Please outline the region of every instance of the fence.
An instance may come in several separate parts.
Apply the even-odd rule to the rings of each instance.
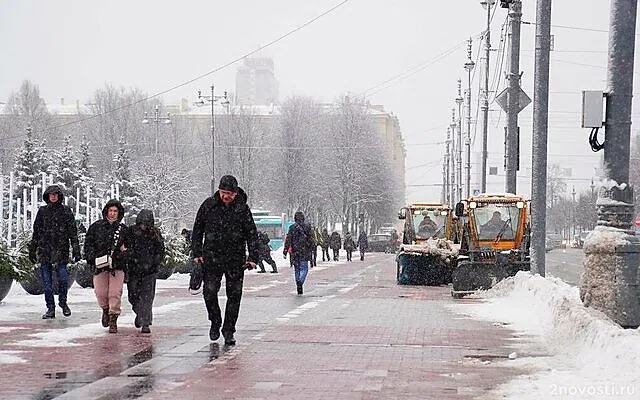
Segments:
[[[45,205],[42,196],[47,187],[53,183],[53,177],[42,172],[41,184],[33,186],[31,189],[23,188],[21,197],[14,194],[16,187],[15,178],[13,172],[8,177],[0,176],[0,240],[12,247],[16,245],[16,239],[20,233],[31,230],[39,207]],[[97,196],[100,191],[88,185],[83,188],[83,194],[80,188],[76,188],[75,205],[75,218],[85,224],[86,228],[98,219],[102,219],[102,210],[108,199],[113,198],[119,199],[119,185],[113,185],[101,196]],[[69,205],[69,197],[64,197],[65,204]],[[108,193],[109,197],[105,197]]]

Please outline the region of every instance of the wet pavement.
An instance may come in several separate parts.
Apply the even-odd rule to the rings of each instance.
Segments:
[[[527,340],[506,327],[468,319],[450,309],[456,303],[482,301],[475,299],[452,300],[449,287],[397,286],[394,255],[376,253],[368,256],[365,262],[321,263],[311,271],[302,296],[296,296],[291,270],[282,266],[280,274],[247,274],[236,338],[238,345],[230,347],[208,340],[209,325],[201,296],[192,296],[186,290],[188,277],[175,275],[168,281],[160,282],[154,307],[155,316],[151,335],[140,334],[133,326],[133,318],[124,295],[118,334],[109,334],[99,324],[100,314],[88,288],[70,292],[71,317],[42,322],[38,309],[17,320],[0,322],[0,352],[11,352],[25,362],[0,363],[0,399],[166,399],[201,398],[232,399],[446,399],[501,398],[495,388],[516,376],[528,372],[509,365],[509,353],[527,348]],[[77,335],[78,339],[56,342],[55,335],[68,336]]]

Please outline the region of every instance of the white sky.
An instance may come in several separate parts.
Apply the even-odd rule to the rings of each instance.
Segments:
[[[162,92],[233,61],[308,21],[341,2],[337,0],[298,1],[293,0],[259,1],[187,0],[179,3],[147,0],[106,2],[25,0],[21,1],[0,0],[0,48],[2,52],[0,101],[4,101],[27,78],[38,84],[47,103],[88,99],[106,83],[138,87],[150,94]],[[381,104],[399,117],[408,151],[407,164],[407,185],[433,185],[441,182],[443,144],[456,94],[456,79],[467,77],[462,65],[466,62],[465,40],[482,32],[487,17],[478,0],[446,1],[415,1],[351,0],[334,11],[258,54],[274,57],[281,100],[294,94],[311,96],[320,101],[331,101],[348,92],[370,94],[371,103]],[[563,26],[608,30],[609,0],[555,0],[552,20],[555,45],[551,66],[550,162],[573,170],[568,189],[586,190],[598,161],[587,145],[587,131],[580,128],[580,89],[605,89],[607,33],[558,27]],[[214,84],[221,90],[234,90],[236,64],[162,95],[164,102],[175,104],[181,98],[195,100],[196,90]],[[520,114],[522,137],[522,168],[517,190],[527,195],[530,190],[530,136],[533,106],[529,106]],[[492,103],[488,166],[498,166],[501,174],[504,116],[496,103]],[[521,63],[524,90],[533,98],[534,25],[523,25]],[[408,186],[408,200],[440,199],[439,186]],[[506,18],[506,9],[497,8],[492,28],[492,47],[499,48],[500,26]],[[421,64],[425,68],[381,90],[366,91]],[[524,0],[523,21],[535,22],[535,0]],[[489,177],[487,191],[501,191],[504,187],[503,177]],[[474,121],[477,80],[474,84]],[[479,170],[474,156],[472,169]],[[475,145],[480,146],[479,128]],[[474,62],[478,43],[474,41]],[[446,57],[437,57],[453,48]],[[498,91],[506,84],[502,78]]]

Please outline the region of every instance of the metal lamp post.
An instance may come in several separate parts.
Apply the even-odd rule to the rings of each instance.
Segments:
[[[144,124],[155,123],[155,139],[154,152],[157,156],[158,152],[159,126],[160,122],[166,124],[170,124],[172,123],[169,112],[164,119],[161,119],[159,113],[159,107],[157,104],[155,107],[153,119],[149,119],[148,113],[145,111],[142,123]]]
[[[211,88],[211,95],[203,95],[200,90],[197,91],[198,95],[198,102],[195,104],[202,106],[206,104],[211,104],[211,133],[212,145],[211,149],[212,153],[212,169],[211,192],[212,196],[216,191],[215,168],[215,112],[214,105],[218,100],[223,99],[228,103],[227,94],[226,90],[223,95],[215,95],[214,86],[212,83]]]

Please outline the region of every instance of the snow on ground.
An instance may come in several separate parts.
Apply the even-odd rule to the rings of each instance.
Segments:
[[[526,336],[526,340],[533,340],[538,348],[542,348],[548,356],[542,357],[538,354],[519,354],[516,360],[504,361],[513,366],[522,366],[537,372],[523,376],[499,388],[498,392],[503,398],[523,400],[532,399],[602,399],[606,398],[635,399],[640,398],[640,336],[638,329],[622,329],[603,314],[590,308],[585,308],[579,298],[578,288],[572,287],[557,278],[545,278],[520,271],[515,277],[501,282],[489,291],[478,294],[484,301],[477,303],[454,304],[450,306],[452,310],[470,317],[504,324]],[[518,343],[513,347],[526,349],[526,344]]]

